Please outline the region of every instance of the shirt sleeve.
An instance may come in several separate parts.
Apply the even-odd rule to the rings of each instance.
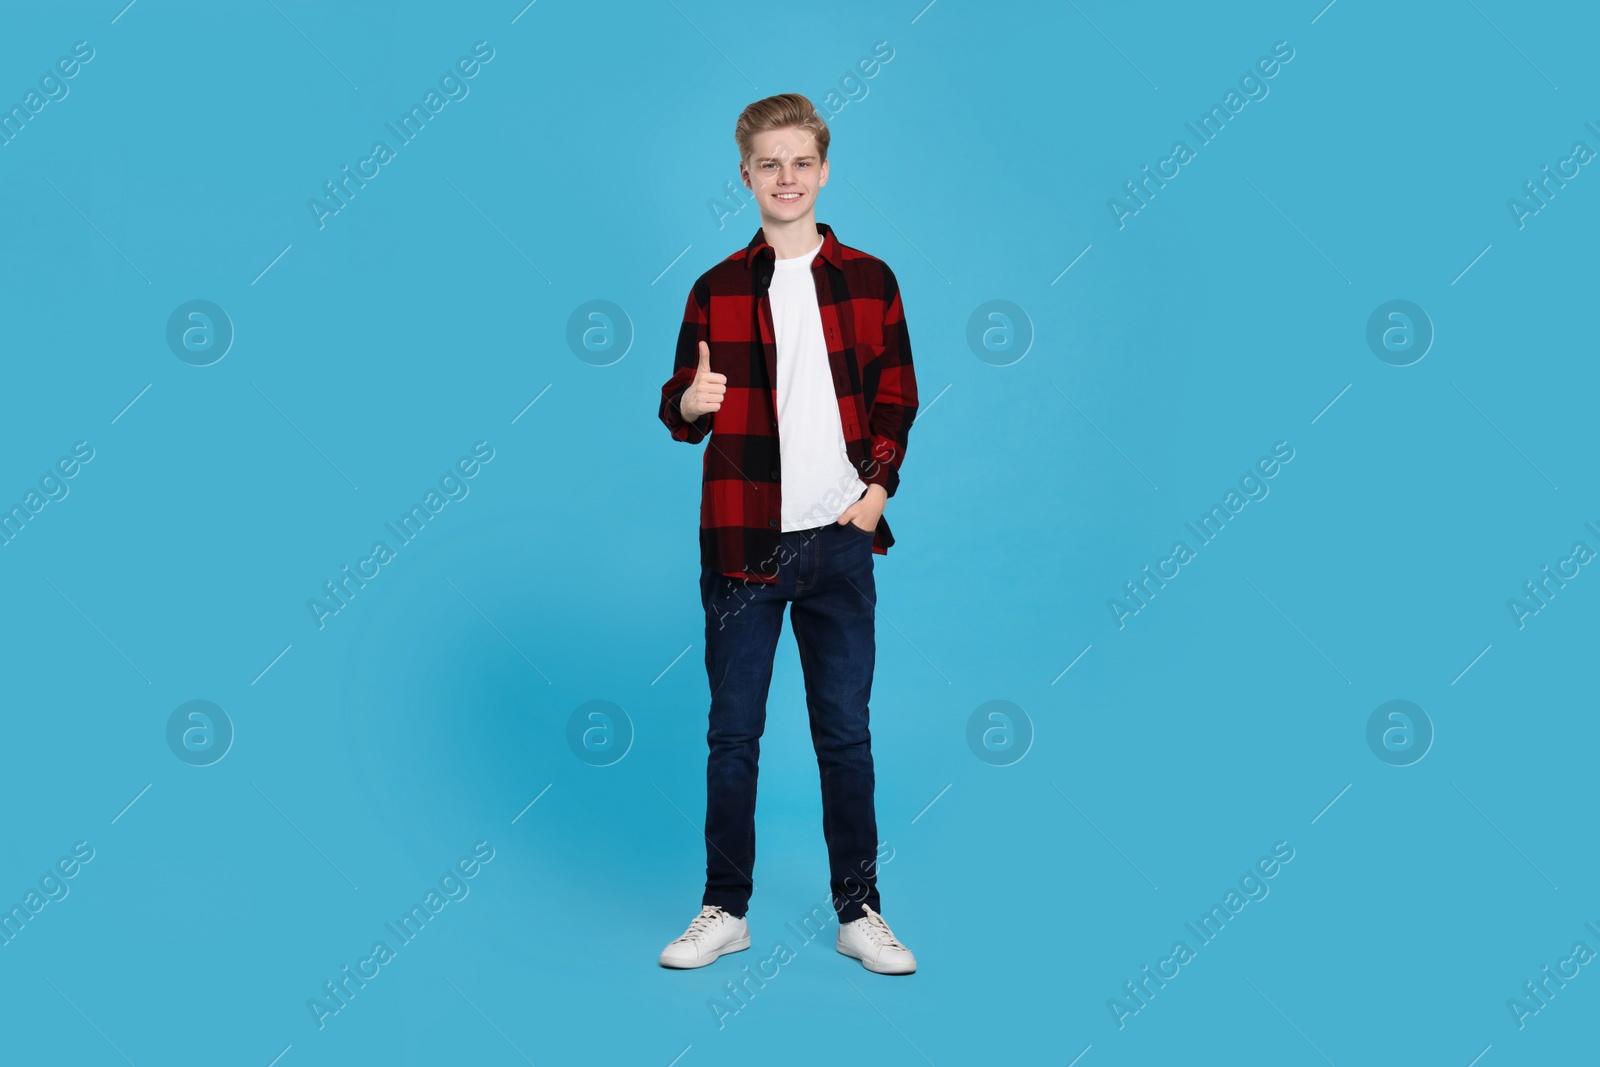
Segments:
[[[709,313],[710,287],[703,275],[691,289],[677,341],[673,373],[661,389],[659,416],[675,440],[697,445],[712,431],[715,412],[707,412],[694,422],[685,421],[679,408],[683,393],[693,381],[698,365],[698,345],[701,340],[709,343]]]
[[[862,479],[867,483],[883,485],[889,497],[894,496],[900,480],[899,470],[907,449],[908,434],[919,405],[909,336],[897,280],[891,269],[885,264],[883,341],[884,349],[878,361],[881,371],[876,394],[869,412],[869,430],[871,441],[871,460]]]

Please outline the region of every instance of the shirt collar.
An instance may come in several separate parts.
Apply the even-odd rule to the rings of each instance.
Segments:
[[[822,239],[819,255],[837,269],[842,269],[842,259],[841,246],[832,229],[828,224],[817,222],[816,227]],[[745,250],[744,264],[748,269],[761,255],[770,253],[771,258],[776,258],[776,251],[765,241],[764,228],[758,228]]]

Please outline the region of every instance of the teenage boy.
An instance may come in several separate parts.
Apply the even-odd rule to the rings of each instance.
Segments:
[[[828,225],[815,222],[816,198],[828,179],[829,130],[806,96],[785,93],[749,104],[735,123],[742,181],[758,203],[762,225],[747,246],[704,272],[691,289],[677,343],[674,372],[661,389],[659,415],[676,441],[706,441],[700,514],[701,597],[706,616],[706,664],[710,686],[706,810],[707,874],[701,913],[658,957],[663,967],[696,968],[751,945],[745,915],[753,887],[757,764],[773,661],[787,603],[803,670],[811,734],[819,766],[833,908],[838,919],[837,950],[881,974],[910,974],[916,961],[879,914],[874,778],[868,710],[875,656],[873,558],[895,543],[882,511],[895,490],[918,400],[909,339],[896,277],[883,261],[840,242]]]

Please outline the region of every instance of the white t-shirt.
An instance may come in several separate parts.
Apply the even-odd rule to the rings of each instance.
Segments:
[[[788,259],[776,258],[769,293],[776,344],[776,397],[779,426],[781,474],[781,531],[812,529],[834,521],[867,490],[848,457],[821,320],[812,263],[821,246],[821,239],[808,254]]]

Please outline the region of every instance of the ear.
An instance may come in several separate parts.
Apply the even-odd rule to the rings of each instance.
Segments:
[[[827,184],[829,171],[829,160],[824,160],[820,168],[818,188],[822,188]]]

